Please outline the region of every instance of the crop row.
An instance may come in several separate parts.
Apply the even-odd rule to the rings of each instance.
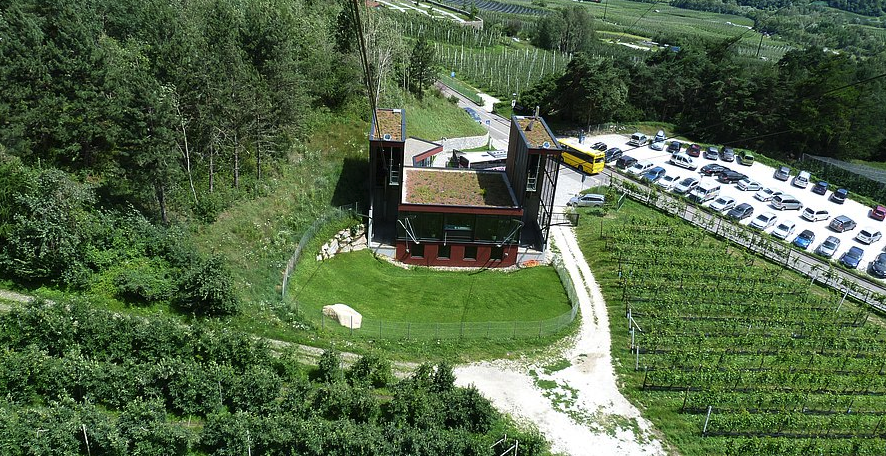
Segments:
[[[475,85],[484,87],[501,96],[509,96],[513,93],[517,93],[530,87],[543,78],[552,74],[562,74],[566,66],[571,59],[571,55],[537,49],[512,50],[507,48],[497,51],[451,46],[435,43],[435,49],[446,71],[454,71],[460,79],[466,79]]]
[[[746,394],[726,391],[687,391],[684,395],[684,402],[681,410],[685,413],[704,413],[709,406],[719,412],[737,412],[745,410],[755,413],[788,411],[797,413],[827,415],[842,413],[853,413],[873,415],[881,415],[886,414],[886,396],[860,396],[805,393],[789,393],[775,392],[750,396]]]
[[[472,0],[468,3],[463,0],[442,0],[443,2],[459,8],[465,8],[465,5],[475,5],[479,10],[490,11],[500,13],[522,15],[533,15],[538,16],[548,14],[547,10],[532,8],[514,4],[500,2],[492,0]]]
[[[833,392],[841,392],[845,394],[872,395],[886,395],[886,375],[879,375],[876,371],[866,374],[843,374],[831,371],[801,372],[792,372],[788,370],[752,371],[736,369],[727,370],[706,370],[689,372],[676,370],[658,370],[650,371],[645,375],[644,388],[673,390],[702,389],[714,388],[732,391]]]

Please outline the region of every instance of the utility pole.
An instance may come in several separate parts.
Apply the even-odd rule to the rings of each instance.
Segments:
[[[759,58],[761,50],[763,40],[764,36],[762,32],[761,31],[761,35],[760,39],[756,53],[755,58]]]
[[[606,17],[608,6],[608,0],[605,0],[604,5],[604,12],[602,20],[604,22],[606,21]]]

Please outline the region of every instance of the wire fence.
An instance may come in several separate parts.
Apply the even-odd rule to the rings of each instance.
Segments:
[[[311,318],[324,330],[356,338],[379,339],[409,339],[430,340],[461,339],[513,339],[542,337],[558,333],[574,321],[578,311],[579,305],[575,286],[559,255],[555,255],[552,264],[560,278],[570,302],[571,310],[555,317],[539,321],[497,321],[475,322],[466,321],[456,322],[412,322],[390,321],[378,319],[362,318],[358,328],[353,320],[347,320],[342,324],[318,311],[305,317]]]
[[[886,201],[886,170],[880,169],[865,165],[846,162],[829,157],[816,156],[807,154],[802,154],[800,161],[805,169],[813,173],[816,177],[847,188],[851,188],[855,194],[864,196],[879,202]]]
[[[281,299],[285,299],[288,285],[289,279],[297,264],[305,248],[314,238],[319,230],[325,225],[333,221],[342,219],[353,216],[359,212],[359,203],[354,203],[340,206],[332,209],[331,211],[317,219],[303,234],[298,244],[289,260],[283,273],[281,292]]]
[[[644,204],[658,208],[669,214],[679,217],[717,236],[742,246],[774,262],[803,275],[811,279],[810,284],[816,282],[843,294],[843,299],[850,297],[862,302],[881,312],[886,312],[886,287],[868,278],[837,267],[831,262],[820,259],[802,250],[795,249],[793,245],[779,241],[764,233],[730,221],[704,207],[691,204],[686,201],[639,183],[606,168],[603,172],[610,177],[610,185],[631,198]]]

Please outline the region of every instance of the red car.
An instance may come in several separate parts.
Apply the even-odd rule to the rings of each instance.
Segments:
[[[697,144],[691,144],[687,149],[686,151],[687,155],[691,156],[692,157],[699,157],[701,153],[701,146]]]
[[[878,205],[871,209],[870,216],[872,218],[881,221],[886,220],[886,207]]]

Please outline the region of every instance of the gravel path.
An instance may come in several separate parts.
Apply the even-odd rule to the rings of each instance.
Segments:
[[[455,370],[458,385],[472,384],[498,408],[520,420],[534,424],[552,444],[552,451],[572,456],[629,454],[634,455],[659,455],[665,452],[651,425],[618,390],[611,359],[608,314],[603,296],[579,248],[572,227],[552,227],[553,239],[576,286],[581,312],[581,327],[578,335],[562,352],[560,357],[543,362],[519,362],[499,360],[459,366]]]

